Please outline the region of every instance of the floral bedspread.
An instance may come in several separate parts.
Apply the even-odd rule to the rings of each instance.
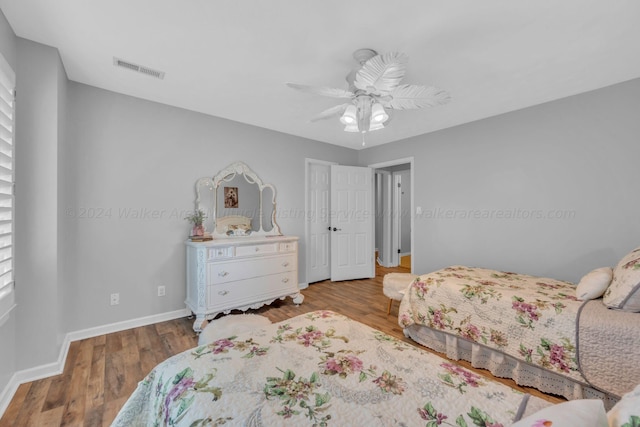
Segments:
[[[237,336],[232,336],[181,353],[160,364],[139,384],[114,421],[114,426],[356,426],[500,426],[511,425],[518,411],[526,402],[525,395],[507,386],[479,376],[455,364],[338,314],[327,311],[316,311]]]
[[[582,301],[575,299],[575,284],[551,279],[465,266],[453,266],[421,276],[412,283],[408,292],[402,300],[399,313],[399,324],[405,328],[411,325],[423,325],[479,343],[553,372],[584,382],[583,378],[579,371],[576,356],[576,321]]]

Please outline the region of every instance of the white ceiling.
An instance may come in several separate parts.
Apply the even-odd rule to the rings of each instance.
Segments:
[[[469,122],[640,77],[640,0],[404,0],[396,2],[377,0],[0,0],[0,7],[18,36],[58,48],[70,80],[117,92],[315,140],[358,149],[362,142],[359,134],[346,133],[337,119],[312,123],[307,119],[342,101],[298,92],[286,87],[285,82],[346,88],[345,76],[356,63],[351,55],[358,48],[373,48],[379,52],[400,51],[410,56],[404,83],[434,86],[447,90],[453,96],[450,104],[432,108],[396,112],[388,128],[366,134],[367,146],[378,145]],[[113,66],[113,56],[167,73],[163,81]]]

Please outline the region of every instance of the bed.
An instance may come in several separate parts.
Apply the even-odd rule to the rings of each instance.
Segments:
[[[285,426],[406,425],[508,426],[523,416],[548,406],[548,402],[478,375],[438,356],[336,313],[328,311],[315,311],[235,336],[229,336],[179,354],[158,365],[139,384],[114,421],[113,426],[203,426],[208,425]]]
[[[512,378],[520,385],[534,387],[544,392],[563,396],[568,399],[595,398],[602,399],[608,409],[624,394],[632,390],[640,381],[640,313],[626,311],[629,298],[619,298],[619,292],[640,293],[637,286],[620,285],[620,277],[625,274],[639,284],[640,250],[635,250],[618,265],[625,271],[617,273],[613,268],[609,281],[596,296],[605,293],[605,297],[582,301],[577,299],[576,284],[552,279],[466,266],[451,266],[419,277],[408,287],[399,309],[399,323],[408,337],[455,360],[468,360],[474,367],[488,369],[496,376]],[[619,305],[613,309],[605,303]]]

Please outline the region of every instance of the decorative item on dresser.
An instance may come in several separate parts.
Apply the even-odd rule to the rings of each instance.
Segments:
[[[193,213],[188,215],[185,219],[193,224],[193,227],[191,233],[192,237],[200,237],[204,236],[205,231],[203,223],[206,217],[205,212],[200,209],[196,209]]]
[[[196,316],[193,329],[200,333],[206,320],[214,318],[218,313],[227,313],[235,309],[241,310],[256,309],[277,299],[283,299],[290,296],[295,304],[301,304],[304,298],[298,287],[298,236],[283,236],[275,220],[275,187],[265,183],[244,163],[236,162],[224,169],[212,178],[201,178],[196,183],[196,195],[195,208],[197,212],[204,208],[211,213],[205,217],[211,220],[205,226],[210,227],[213,241],[187,241],[187,292],[186,305]],[[232,208],[225,202],[229,197],[224,188],[234,188],[236,198]],[[239,190],[243,195],[241,203],[237,197]]]

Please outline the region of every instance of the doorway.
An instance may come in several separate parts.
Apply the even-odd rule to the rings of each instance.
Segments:
[[[390,267],[405,266],[413,271],[414,261],[412,256],[414,248],[413,229],[414,229],[413,200],[414,189],[413,180],[413,157],[369,165],[375,172],[375,187],[376,237],[375,242],[378,255],[377,260],[378,264],[384,267]]]

